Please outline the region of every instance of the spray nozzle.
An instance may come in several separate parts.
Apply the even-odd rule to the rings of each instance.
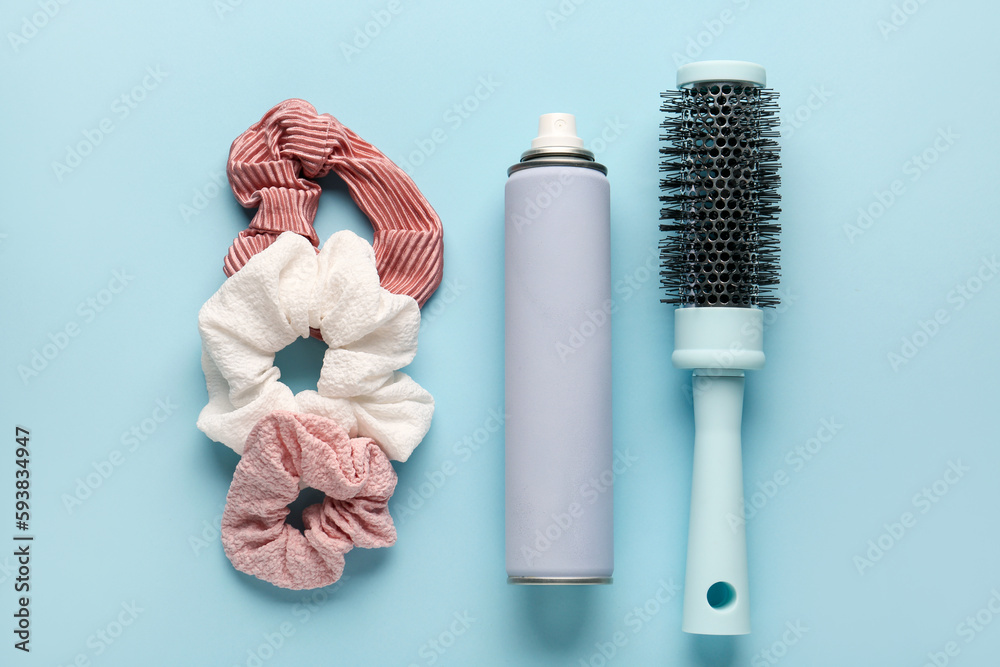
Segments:
[[[556,147],[564,147],[583,148],[583,140],[577,136],[575,118],[572,114],[562,113],[549,113],[540,116],[538,135],[531,143],[531,148]]]

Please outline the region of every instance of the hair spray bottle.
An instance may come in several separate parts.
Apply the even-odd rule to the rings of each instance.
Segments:
[[[610,584],[613,570],[613,544],[610,235],[610,191],[605,167],[597,162],[576,134],[575,117],[569,114],[552,113],[540,116],[538,137],[509,170],[505,193],[505,234],[506,568],[510,584]]]

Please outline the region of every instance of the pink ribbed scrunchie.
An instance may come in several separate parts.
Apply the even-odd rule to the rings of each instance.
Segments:
[[[222,540],[226,554],[237,569],[284,588],[305,589],[328,585],[340,579],[345,564],[344,555],[355,546],[366,548],[391,546],[397,537],[387,505],[396,485],[396,474],[382,450],[370,438],[352,438],[335,422],[320,416],[276,410],[260,420],[252,430],[230,487],[222,521]],[[302,512],[304,533],[285,523],[289,504],[299,496],[301,482],[326,494],[323,501],[308,507]]]
[[[318,184],[306,178],[319,178],[334,170],[348,185],[352,198],[373,224],[376,261],[382,287],[394,293],[410,295],[422,306],[441,282],[443,267],[443,230],[437,215],[409,177],[388,158],[329,114],[317,115],[315,108],[303,100],[291,99],[278,104],[232,143],[227,173],[234,193],[243,207],[259,207],[249,227],[237,236],[224,263],[227,277],[235,274],[252,256],[272,243],[281,232],[291,231],[309,238],[314,246],[320,245],[313,225],[321,189]]]

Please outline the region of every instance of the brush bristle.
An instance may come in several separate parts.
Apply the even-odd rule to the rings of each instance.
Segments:
[[[691,88],[663,93],[662,110],[669,115],[663,123],[661,173],[661,231],[669,233],[660,243],[661,283],[668,295],[662,302],[686,306],[757,307],[777,305],[778,264],[779,204],[777,92],[740,83],[700,83]]]

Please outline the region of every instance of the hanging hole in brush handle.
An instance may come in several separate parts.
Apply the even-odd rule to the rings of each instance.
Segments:
[[[717,635],[736,635],[750,633],[745,529],[742,514],[743,483],[742,473],[741,433],[744,375],[743,370],[699,369],[692,374],[695,421],[695,449],[684,600],[683,631],[691,633]]]
[[[736,593],[734,587],[727,582],[719,581],[712,585],[708,590],[706,597],[709,605],[714,609],[725,609],[736,600]]]

